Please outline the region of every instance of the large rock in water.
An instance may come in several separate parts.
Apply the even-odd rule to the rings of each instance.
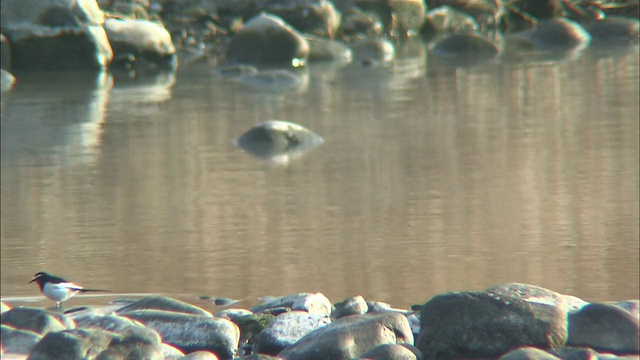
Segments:
[[[169,33],[163,26],[157,23],[145,20],[129,20],[107,19],[104,25],[106,32],[114,53],[114,62],[137,65],[142,64],[146,67],[176,68],[177,64],[176,50]]]
[[[309,53],[309,46],[306,40],[293,28],[277,16],[264,13],[253,18],[231,39],[226,54],[226,60],[230,63],[264,64],[268,65],[291,66],[298,67],[306,64]]]
[[[10,41],[12,53],[12,69],[19,70],[105,70],[113,56],[112,50],[103,27],[104,17],[96,0],[2,0],[1,5],[2,32]]]
[[[407,318],[401,313],[393,311],[386,312],[351,316],[342,318],[330,324],[320,328],[306,335],[296,343],[279,353],[278,357],[287,360],[331,360],[352,359],[361,355],[381,344],[394,343],[412,345],[414,340]]]
[[[567,326],[566,313],[555,306],[537,302],[531,302],[513,297],[474,292],[453,292],[435,296],[421,308],[421,331],[416,345],[423,353],[427,359],[497,358],[511,350],[525,346],[532,346],[545,349],[563,346],[567,337]]]
[[[297,124],[289,122],[276,120],[272,120],[257,125],[247,131],[237,140],[237,145],[245,151],[257,157],[274,163],[285,164],[295,158],[299,157],[310,150],[323,143],[325,141],[320,136],[305,128]],[[330,313],[330,303],[327,298],[328,307],[325,312]],[[255,312],[260,310],[251,309]]]

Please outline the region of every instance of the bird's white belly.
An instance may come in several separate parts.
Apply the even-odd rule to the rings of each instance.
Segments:
[[[65,301],[77,293],[77,288],[70,287],[69,284],[62,283],[64,284],[45,284],[43,290],[44,295],[50,299],[59,302]]]

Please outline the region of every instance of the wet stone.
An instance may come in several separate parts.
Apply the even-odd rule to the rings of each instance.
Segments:
[[[326,325],[332,321],[329,317],[322,315],[312,314],[302,311],[292,311],[278,316],[263,330],[257,336],[254,342],[253,348],[254,352],[275,355],[288,346],[292,345],[309,332]]]
[[[86,314],[78,317],[74,317],[77,327],[95,327],[118,333],[129,329],[132,327],[142,327],[142,325],[125,317],[113,314],[107,315]]]
[[[378,66],[391,64],[395,57],[395,48],[393,44],[387,40],[377,39],[369,39],[365,40],[362,40],[350,46],[353,52],[353,62],[363,66]]]
[[[261,14],[248,21],[245,26],[231,39],[226,52],[226,59],[229,63],[256,64],[266,64],[297,67],[306,64],[309,52],[309,46],[305,39],[293,28],[278,17],[267,14]]]
[[[239,148],[261,159],[274,162],[287,163],[291,159],[299,157],[325,142],[320,136],[300,125],[289,122],[277,120],[271,120],[256,125],[239,137],[236,143]],[[325,295],[319,294],[300,294],[285,296],[251,308],[254,313],[280,307],[287,307],[293,310],[303,310],[311,312],[319,311],[326,314],[331,311],[331,305]]]
[[[559,51],[568,50],[585,47],[591,40],[591,35],[579,24],[571,20],[563,18],[555,18],[543,22],[537,27],[533,29],[524,31],[510,35],[509,39],[516,39],[532,45],[536,48],[547,51]]]
[[[379,313],[349,316],[339,319],[334,322],[309,333],[293,345],[279,353],[278,357],[286,360],[303,359],[307,360],[326,359],[348,359],[359,356],[379,345],[387,343],[413,344],[414,339],[407,320],[405,316],[397,312],[384,312]]]
[[[139,66],[141,62],[144,62],[144,66],[151,68],[159,67],[166,68],[175,68],[177,64],[176,51],[169,32],[160,24],[146,20],[142,20],[134,19],[130,20],[114,19],[106,19],[104,26],[106,32],[114,53],[114,58],[112,66],[119,62],[123,62],[130,66],[134,63]]]
[[[446,37],[436,42],[432,49],[432,53],[450,65],[455,66],[469,66],[478,64],[490,60],[497,56],[500,51],[496,44],[481,36],[474,34],[455,34]]]
[[[51,312],[43,309],[28,307],[17,307],[1,314],[1,321],[3,325],[11,326],[17,329],[28,330],[43,335],[50,332],[60,331],[76,327],[74,323],[67,315],[55,312]]]
[[[617,354],[636,354],[640,352],[640,325],[637,317],[629,312],[614,305],[597,303],[594,303],[584,306],[579,312],[569,315],[569,337],[567,343],[570,346],[582,346],[592,348],[598,351],[609,352]]]
[[[358,359],[377,360],[421,360],[424,358],[421,352],[413,346],[406,344],[381,344],[368,351],[361,355]]]
[[[255,306],[250,309],[252,312],[257,313],[264,311],[271,308],[282,307],[286,307],[293,310],[305,311],[309,313],[325,316],[330,316],[332,308],[331,302],[321,293],[300,293],[298,294],[288,295],[276,298],[272,298],[260,305]],[[289,129],[288,131],[293,131],[296,129]],[[286,125],[288,129],[290,125]]]
[[[338,319],[346,316],[355,315],[359,315],[363,314],[367,312],[369,308],[364,298],[360,295],[346,299],[341,302],[335,304],[335,308],[331,315],[333,319]]]
[[[289,24],[302,33],[307,33],[320,36],[331,37],[336,34],[340,23],[340,15],[331,1],[323,0],[306,0],[304,1],[268,1],[264,10],[269,13],[280,17]]]
[[[309,61],[335,61],[339,63],[346,64],[351,62],[353,58],[352,50],[345,44],[335,40],[322,38],[318,37],[306,36],[306,39],[310,46]]]
[[[517,298],[502,297],[498,299],[492,294],[473,292],[454,292],[437,295],[425,304],[421,311],[421,331],[416,345],[423,353],[426,359],[455,358],[465,357],[496,358],[511,350],[525,346],[533,346],[545,349],[563,346],[567,336],[566,314],[555,307],[550,305],[525,301]]]
[[[179,358],[179,360],[218,360],[218,357],[214,354],[210,352],[202,351],[196,351],[184,356],[184,357]]]
[[[139,321],[160,334],[164,342],[174,346],[187,353],[200,350],[214,352],[220,359],[230,359],[238,345],[240,333],[239,328],[229,320],[160,310],[137,310],[128,312],[123,316]]]
[[[543,350],[533,347],[524,347],[509,352],[498,359],[501,360],[558,360],[561,359]]]
[[[85,359],[89,353],[94,356],[100,354],[107,346],[116,335],[97,329],[75,329],[56,332],[51,332],[45,335],[41,340],[33,349],[29,355],[29,360],[77,359]]]
[[[203,309],[179,300],[161,296],[150,296],[142,299],[132,304],[123,307],[117,310],[117,314],[125,316],[127,312],[139,310],[163,310],[208,317],[212,317],[211,313]]]
[[[485,292],[497,299],[506,298],[514,298],[530,302],[550,305],[556,307],[561,311],[567,313],[578,311],[584,306],[588,304],[587,302],[578,298],[561,294],[544,288],[532,285],[517,283],[510,283],[488,288]]]
[[[107,67],[113,56],[111,46],[103,28],[104,16],[95,0],[64,1],[48,0],[2,0],[2,32],[11,42],[11,70],[85,70],[102,71]]]
[[[437,33],[447,32],[454,33],[472,33],[478,30],[479,26],[475,20],[469,15],[450,6],[445,5],[435,8],[427,13],[426,20],[421,30],[423,36],[431,36]]]
[[[1,338],[1,347],[5,353],[16,354],[28,354],[42,338],[42,335],[36,333],[31,331],[16,329],[10,326],[2,325],[0,340]]]

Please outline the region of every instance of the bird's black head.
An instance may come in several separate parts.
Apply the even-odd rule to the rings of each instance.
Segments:
[[[48,273],[44,272],[39,272],[35,274],[34,277],[29,283],[35,282],[39,285],[42,286],[43,283],[47,281],[47,280],[50,276]]]

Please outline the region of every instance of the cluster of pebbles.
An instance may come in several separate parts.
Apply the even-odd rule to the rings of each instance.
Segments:
[[[248,309],[236,308],[237,303],[221,299],[210,299],[217,305],[227,305],[213,314],[199,307],[168,297],[154,296],[135,301],[104,306],[72,308],[66,311],[20,306],[12,308],[2,303],[2,358],[53,359],[255,359],[284,359],[328,360],[351,359],[392,360],[427,359],[549,359],[639,359],[639,300],[604,303],[588,303],[580,299],[532,285],[514,283],[493,287],[482,292],[450,292],[437,295],[425,303],[408,309],[396,309],[385,303],[368,301],[361,296],[355,296],[334,304],[321,293],[305,293],[262,299],[263,303]]]

